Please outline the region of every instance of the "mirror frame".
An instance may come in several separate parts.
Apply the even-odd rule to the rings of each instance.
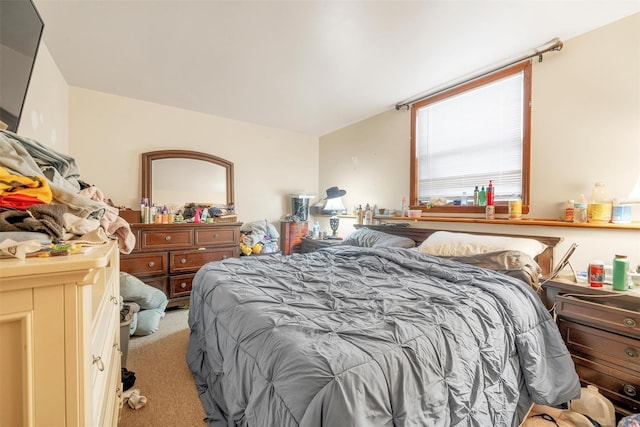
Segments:
[[[199,160],[215,164],[224,168],[226,172],[226,181],[227,205],[234,202],[234,164],[228,160],[212,155],[205,153],[186,150],[160,150],[142,153],[142,198],[148,198],[150,204],[152,204],[152,181],[153,161],[163,159],[188,159]]]

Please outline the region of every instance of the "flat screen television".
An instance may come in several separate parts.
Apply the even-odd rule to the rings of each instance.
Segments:
[[[30,80],[43,31],[44,24],[35,6],[31,0],[0,0],[0,119],[10,131],[17,132]],[[5,127],[1,122],[0,127]]]

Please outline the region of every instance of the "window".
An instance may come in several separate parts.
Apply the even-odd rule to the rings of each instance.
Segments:
[[[530,126],[531,76],[531,63],[526,61],[428,97],[412,105],[411,170],[411,207],[432,205],[436,198],[444,202],[444,206],[431,206],[432,212],[484,212],[484,207],[467,206],[462,197],[464,193],[472,204],[474,188],[485,186],[492,180],[495,190],[496,213],[507,213],[508,200],[519,197],[523,200],[523,213],[527,213],[529,204]]]

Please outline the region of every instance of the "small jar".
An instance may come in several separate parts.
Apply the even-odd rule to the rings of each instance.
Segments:
[[[569,200],[565,209],[564,220],[566,222],[574,222],[574,200]]]

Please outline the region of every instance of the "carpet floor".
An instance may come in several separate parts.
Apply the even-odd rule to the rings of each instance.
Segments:
[[[119,427],[137,427],[192,426],[203,427],[207,424],[203,421],[205,413],[198,396],[191,373],[185,360],[189,333],[187,308],[168,311],[160,323],[159,330],[148,336],[130,338],[126,366],[129,371],[135,372],[136,380],[132,389],[139,389],[141,395],[147,398],[146,405],[135,411],[125,403],[122,409]]]

